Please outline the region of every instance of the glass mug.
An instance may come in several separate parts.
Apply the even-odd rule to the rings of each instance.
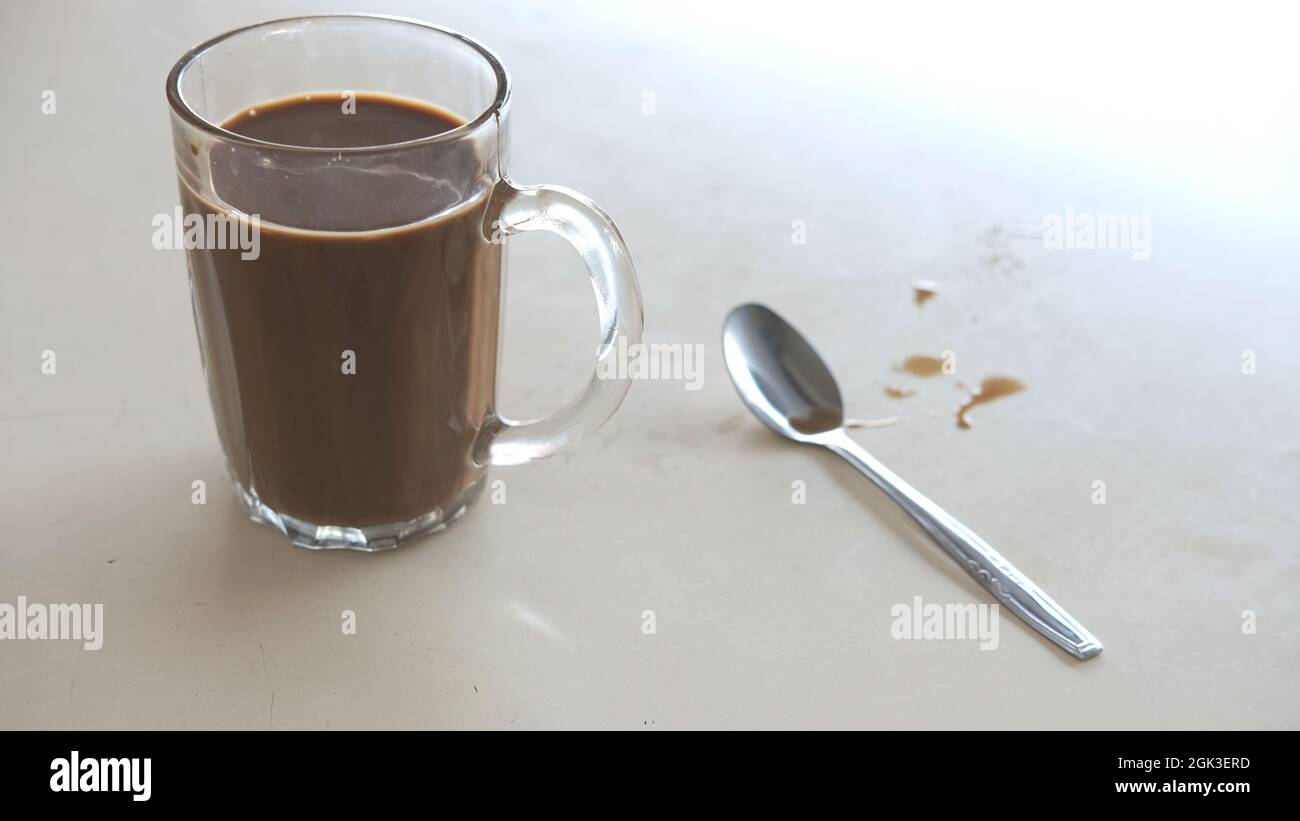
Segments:
[[[184,218],[189,276],[202,362],[221,444],[241,502],[253,520],[269,525],[304,547],[379,550],[443,528],[464,513],[483,490],[489,465],[516,465],[552,454],[599,428],[619,407],[631,383],[611,366],[619,338],[640,342],[643,315],[634,268],[618,230],[606,214],[582,194],[554,186],[517,186],[503,171],[510,86],[505,68],[486,47],[456,32],[416,21],[365,15],[327,15],[271,21],[227,33],[192,49],[171,69],[167,87]],[[538,229],[567,238],[582,257],[595,288],[601,335],[595,374],[579,398],[545,420],[515,423],[497,414],[495,406],[505,236]],[[448,130],[370,146],[362,136],[341,147],[248,134],[255,117],[264,128],[274,114],[356,117],[352,125],[421,108],[445,116]]]

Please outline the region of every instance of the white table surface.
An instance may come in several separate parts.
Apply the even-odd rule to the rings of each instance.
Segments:
[[[1028,5],[1000,10],[882,9],[845,16],[837,6],[406,2],[353,2],[354,8],[427,18],[477,36],[500,53],[515,77],[512,172],[519,181],[564,183],[590,194],[617,219],[639,267],[649,341],[704,345],[703,390],[672,381],[638,382],[612,423],[570,454],[505,471],[506,504],[481,503],[447,533],[386,554],[309,553],[246,521],[232,495],[204,391],[182,254],[151,249],[151,217],[176,203],[163,77],[189,45],[240,24],[328,7],[303,2],[6,3],[0,33],[1,256],[0,261],[0,601],[103,602],[104,648],[85,652],[76,641],[0,641],[0,728],[633,728],[758,727],[1271,728],[1300,726],[1300,420],[1297,66],[1283,26],[1102,5],[1076,16]],[[894,604],[988,602],[987,595],[834,457],[780,442],[744,412],[723,370],[718,334],[726,310],[743,301],[765,301],[804,329],[835,369],[851,416],[900,420],[853,434],[873,453],[984,536],[1103,640],[1105,653],[1075,663],[1004,612],[996,651],[969,641],[897,641],[890,634]],[[585,383],[596,338],[595,312],[577,259],[558,239],[513,238],[500,406],[515,418],[553,411]],[[1065,210],[1150,215],[1152,259],[1117,251],[1060,251],[1008,234]],[[972,430],[955,428],[956,382],[999,372],[1024,380],[1029,390],[977,410]],[[890,372],[904,355],[956,351],[958,375],[919,381]],[[940,296],[918,310],[909,287],[919,277],[941,282]],[[920,391],[905,401],[883,396],[892,381]],[[41,351],[56,351],[57,374],[41,374]],[[342,634],[341,611],[357,612],[357,635]],[[208,483],[207,505],[190,503],[194,480]],[[56,114],[41,114],[42,91],[56,91]],[[792,504],[793,482],[805,482],[807,504]],[[656,613],[656,633],[642,633],[644,610]]]

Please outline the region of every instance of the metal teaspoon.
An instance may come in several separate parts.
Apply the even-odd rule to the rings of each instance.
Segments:
[[[768,427],[788,439],[825,448],[842,457],[900,506],[934,541],[1002,604],[1039,632],[1076,658],[1087,659],[1101,652],[1103,644],[982,539],[918,491],[890,471],[848,436],[843,428],[843,408],[838,386],[828,367],[802,335],[776,313],[759,304],[746,304],[733,309],[724,323],[723,344],[727,370],[743,402]]]

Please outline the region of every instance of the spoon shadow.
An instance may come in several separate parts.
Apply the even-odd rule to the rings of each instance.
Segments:
[[[907,514],[840,457],[822,447],[811,446],[820,452],[818,459],[827,464],[837,483],[847,488],[870,513],[905,543],[932,568],[958,584],[961,589],[971,594],[971,602],[997,604],[988,592],[958,566],[938,545],[933,542]],[[1060,652],[1053,642],[1012,614],[1010,621],[1015,622],[1020,630],[1042,645],[1053,650],[1051,655],[1072,668],[1087,661]],[[1000,606],[999,619],[1008,611]]]

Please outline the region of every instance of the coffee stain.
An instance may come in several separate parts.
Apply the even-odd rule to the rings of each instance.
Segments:
[[[887,385],[883,391],[886,396],[892,399],[902,399],[916,395],[916,390],[902,388],[892,385]]]
[[[912,285],[914,293],[914,302],[918,307],[922,306],[927,302],[936,296],[939,290],[939,283],[929,280],[917,280]]]
[[[1012,275],[1024,270],[1024,263],[1011,247],[1011,240],[1016,238],[1001,225],[996,224],[984,230],[977,236],[977,240],[984,246],[985,252],[980,259],[980,264],[989,273]]]
[[[902,363],[895,366],[896,371],[905,372],[914,376],[929,377],[943,373],[944,359],[925,355],[914,355],[906,358]]]
[[[971,390],[956,411],[957,426],[961,429],[969,429],[971,425],[968,415],[971,409],[978,405],[986,404],[995,400],[1018,393],[1026,389],[1026,385],[1020,381],[1011,377],[1001,376],[992,376],[984,379],[978,388]]]

